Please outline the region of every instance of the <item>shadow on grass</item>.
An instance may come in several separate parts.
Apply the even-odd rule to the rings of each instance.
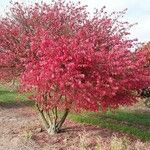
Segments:
[[[0,102],[0,107],[9,109],[10,108],[21,108],[29,106],[27,107],[33,107],[34,106],[34,102],[32,101],[26,100],[24,101],[20,101],[14,102],[10,101],[4,102]]]
[[[119,131],[136,137],[141,139],[142,140],[149,141],[150,139],[150,116],[147,114],[140,114],[124,112],[119,111],[114,113],[109,112],[104,114],[105,113],[91,113],[87,112],[82,114],[72,114],[70,115],[70,119],[77,122],[89,124],[99,126],[105,128],[111,129],[114,131]]]
[[[0,88],[0,107],[7,108],[19,108],[21,107],[32,106],[30,107],[34,106],[34,102],[29,100],[28,97],[29,95],[30,97],[31,93],[20,93],[16,91],[11,91],[7,89],[3,88]]]
[[[0,95],[7,94],[15,94],[16,92],[17,91],[12,91],[4,90],[0,90]]]

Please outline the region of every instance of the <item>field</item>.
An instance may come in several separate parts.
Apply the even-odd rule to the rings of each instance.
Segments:
[[[143,103],[141,102],[131,107],[127,108],[121,108],[117,110],[109,110],[105,113],[101,112],[95,113],[88,112],[76,113],[71,113],[65,123],[63,131],[57,135],[49,136],[41,125],[41,122],[34,107],[34,103],[28,100],[27,96],[30,95],[26,93],[24,94],[19,93],[14,90],[11,90],[6,87],[2,86],[0,88],[0,146],[0,150],[10,149],[11,150],[34,150],[38,149],[45,150],[77,150],[75,149],[84,150],[143,150],[150,150],[150,109],[145,107]]]

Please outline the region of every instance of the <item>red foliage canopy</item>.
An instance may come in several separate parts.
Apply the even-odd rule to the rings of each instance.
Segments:
[[[32,99],[39,103],[46,110],[50,109],[56,106],[60,108],[71,108],[77,110],[85,109],[95,111],[100,108],[105,109],[109,107],[114,109],[120,105],[130,105],[137,101],[137,95],[134,94],[134,91],[144,88],[150,84],[150,70],[144,66],[148,58],[147,52],[143,51],[130,52],[130,51],[134,44],[134,40],[129,40],[127,30],[132,26],[126,22],[121,22],[117,19],[126,12],[107,14],[104,10],[104,8],[94,13],[93,17],[90,16],[86,10],[86,7],[79,4],[65,3],[60,0],[49,5],[43,3],[32,6],[26,8],[19,4],[16,4],[12,10],[14,17],[5,21],[11,26],[14,20],[14,27],[9,28],[1,23],[0,32],[1,32],[0,45],[8,53],[13,55],[13,61],[18,58],[18,65],[21,66],[21,77],[23,86],[27,89],[34,89],[35,93]],[[11,42],[10,39],[6,42],[2,35],[11,35],[11,37],[17,37],[17,42]]]

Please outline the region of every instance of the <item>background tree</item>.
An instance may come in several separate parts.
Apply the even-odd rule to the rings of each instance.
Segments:
[[[1,20],[0,35],[0,45],[3,52],[4,56],[1,60],[1,64],[5,64],[8,68],[15,68],[17,75],[21,80],[21,84],[24,89],[34,91],[31,99],[35,101],[38,109],[43,119],[47,131],[51,134],[59,132],[61,127],[70,111],[80,111],[85,110],[92,111],[105,110],[108,108],[116,108],[122,105],[130,105],[136,102],[138,96],[134,94],[134,92],[150,84],[149,69],[143,66],[147,61],[148,57],[147,52],[138,50],[134,52],[130,51],[134,44],[135,40],[128,39],[128,29],[133,26],[126,22],[120,22],[119,18],[126,12],[124,11],[117,13],[107,14],[104,8],[98,10],[91,16],[87,11],[85,6],[81,6],[80,3],[76,4],[70,2],[68,3],[61,1],[55,1],[48,5],[44,3],[32,5],[27,7],[22,4],[15,3],[11,9],[11,15]],[[3,71],[9,74],[9,69]],[[64,111],[64,114],[58,112],[58,110]]]
[[[144,102],[146,106],[150,108],[150,85],[146,87],[142,89],[141,88],[140,94],[141,98],[145,98],[145,101]],[[143,66],[149,68],[150,69],[150,42],[146,43],[148,44],[145,44],[141,50],[143,51],[147,51],[148,53],[148,57],[149,59],[148,59],[146,64]]]
[[[148,66],[146,67],[150,67],[150,42],[149,42],[144,46],[144,50],[148,52],[149,57],[148,61],[146,65]]]

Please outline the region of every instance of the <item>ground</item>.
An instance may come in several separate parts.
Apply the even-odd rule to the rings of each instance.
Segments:
[[[126,150],[125,144],[121,145],[123,143],[119,139],[119,137],[124,137],[125,135],[121,133],[114,132],[111,130],[84,124],[75,123],[71,121],[67,120],[64,126],[65,126],[64,131],[56,135],[51,136],[46,133],[41,125],[41,122],[34,108],[27,106],[21,103],[14,104],[0,105],[0,150],[89,150],[123,150],[118,146],[124,147]],[[139,150],[150,150],[150,142],[142,142],[136,139],[130,137],[126,137],[128,144],[131,148],[133,144],[135,148],[131,150],[138,150],[138,146],[141,147]]]

